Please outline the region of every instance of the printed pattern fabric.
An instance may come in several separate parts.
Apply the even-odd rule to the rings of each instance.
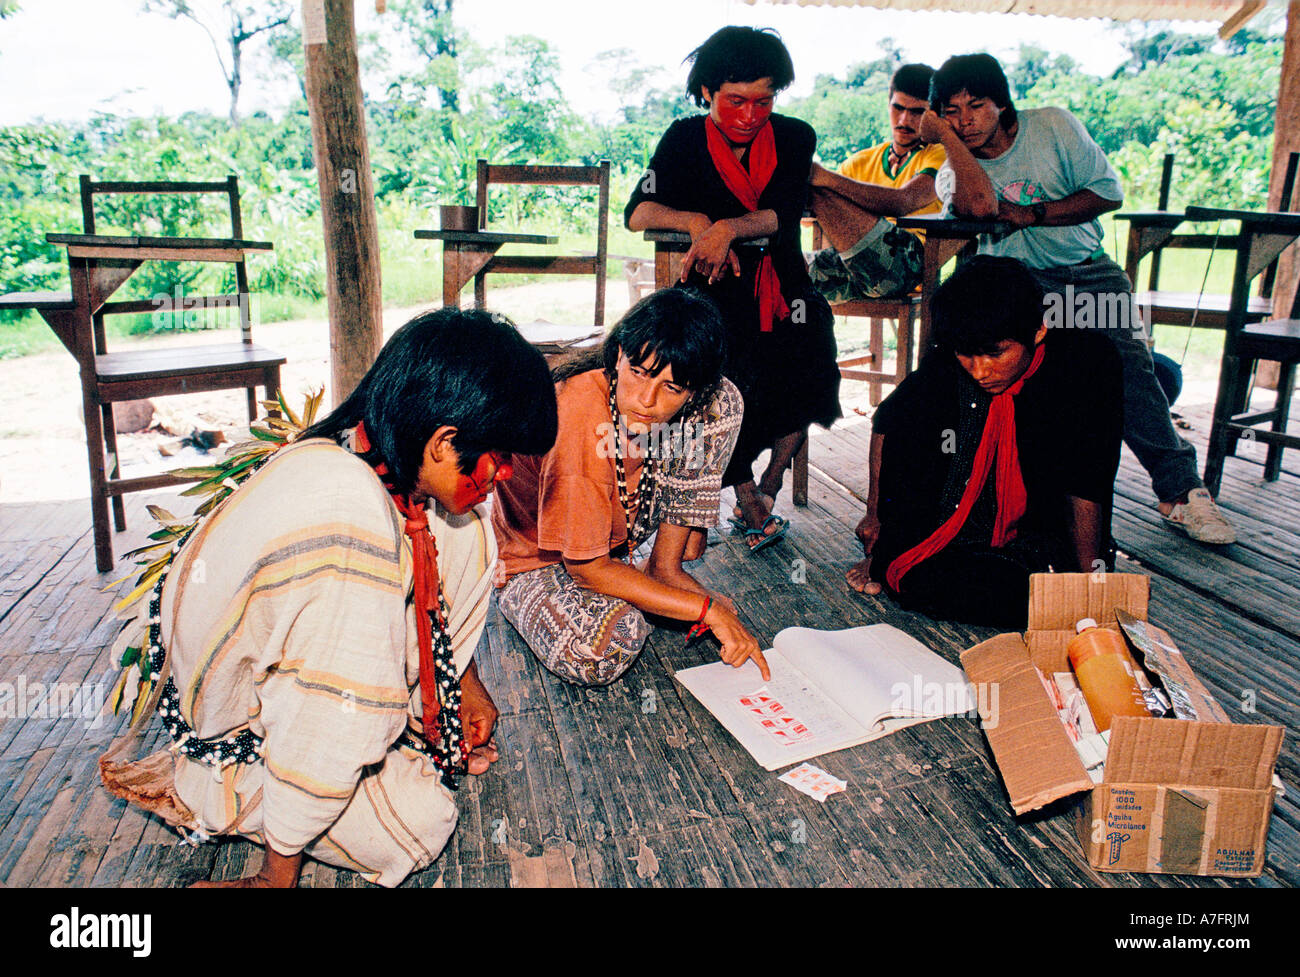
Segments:
[[[834,248],[826,248],[812,254],[809,266],[810,277],[819,291],[832,303],[907,294],[920,283],[924,260],[924,245],[919,237],[884,220],[880,220],[850,250],[842,254]]]
[[[657,515],[659,521],[690,528],[708,528],[717,525],[723,474],[735,446],[743,416],[743,400],[739,391],[731,381],[723,378],[711,400],[682,424],[683,443],[672,445],[659,470],[661,508]]]
[[[498,594],[498,607],[546,668],[567,681],[581,685],[606,685],[616,680],[632,665],[653,628],[641,613],[629,603],[579,586],[560,563],[513,576]]]

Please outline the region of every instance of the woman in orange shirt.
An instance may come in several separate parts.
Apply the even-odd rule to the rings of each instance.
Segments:
[[[752,657],[769,676],[757,643],[740,622],[730,599],[707,590],[683,569],[683,562],[703,555],[707,528],[717,523],[721,481],[741,423],[742,400],[735,386],[721,375],[726,333],[714,304],[687,290],[663,290],[643,299],[626,314],[600,348],[554,369],[560,428],[554,448],[544,456],[512,456],[512,477],[498,487],[492,516],[499,547],[499,607],[545,666],[564,679],[580,684],[603,685],[615,680],[634,662],[651,630],[643,612],[694,623],[694,630],[710,629],[722,644],[721,659],[738,666]],[[656,537],[646,564],[633,565],[632,553],[652,535]]]

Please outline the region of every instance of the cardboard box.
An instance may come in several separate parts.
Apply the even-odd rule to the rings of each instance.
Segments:
[[[1198,720],[1119,717],[1113,723],[1103,781],[1096,785],[1090,780],[1034,668],[1050,673],[1069,669],[1067,650],[1077,620],[1088,616],[1114,630],[1117,607],[1146,621],[1150,578],[1133,574],[1039,574],[1031,577],[1027,633],[1004,633],[970,648],[960,656],[967,678],[977,686],[997,683],[999,707],[994,725],[985,717],[985,732],[1017,815],[1067,797],[1079,795],[1076,826],[1084,852],[1093,868],[1107,872],[1139,872],[1252,877],[1261,874],[1274,797],[1273,770],[1282,740],[1281,726],[1234,725],[1177,652],[1163,655],[1162,667],[1177,669],[1177,681],[1197,707]]]

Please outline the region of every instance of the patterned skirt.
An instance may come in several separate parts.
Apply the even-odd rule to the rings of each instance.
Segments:
[[[641,650],[652,628],[640,611],[626,601],[584,588],[576,583],[561,563],[514,575],[498,593],[498,607],[546,668],[569,682],[582,685],[606,685],[616,680],[629,668]]]

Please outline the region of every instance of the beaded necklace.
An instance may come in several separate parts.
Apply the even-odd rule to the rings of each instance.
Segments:
[[[655,459],[647,451],[638,483],[635,504],[635,518],[629,500],[623,453],[623,436],[627,433],[616,404],[616,394],[617,376],[610,379],[609,405],[612,419],[615,426],[615,463],[616,483],[620,501],[624,511],[629,563],[636,548],[647,539],[653,530],[650,519],[657,479],[657,468]]]
[[[423,534],[430,550],[437,604],[432,607],[415,611],[427,615],[431,640],[430,654],[421,653],[421,688],[425,714],[423,736],[407,728],[397,742],[426,756],[439,771],[443,784],[453,791],[458,788],[458,777],[467,773],[468,743],[464,738],[461,716],[461,691],[455,667],[453,649],[446,625],[448,610],[436,569],[436,543],[424,517],[423,510],[399,495],[392,497],[407,520],[407,535]],[[199,738],[181,714],[179,691],[169,675],[160,692],[156,709],[173,743],[173,750],[193,761],[205,763],[217,770],[234,763],[253,763],[261,760],[264,739],[247,727],[223,737]],[[167,654],[162,642],[160,617],[162,594],[168,572],[161,574],[150,596],[144,646],[149,682],[156,683],[161,678]],[[176,553],[197,527],[197,521],[172,547]],[[269,453],[248,470],[249,476],[270,458]],[[374,467],[381,479],[388,472],[382,463]],[[370,449],[361,429],[362,453]]]

